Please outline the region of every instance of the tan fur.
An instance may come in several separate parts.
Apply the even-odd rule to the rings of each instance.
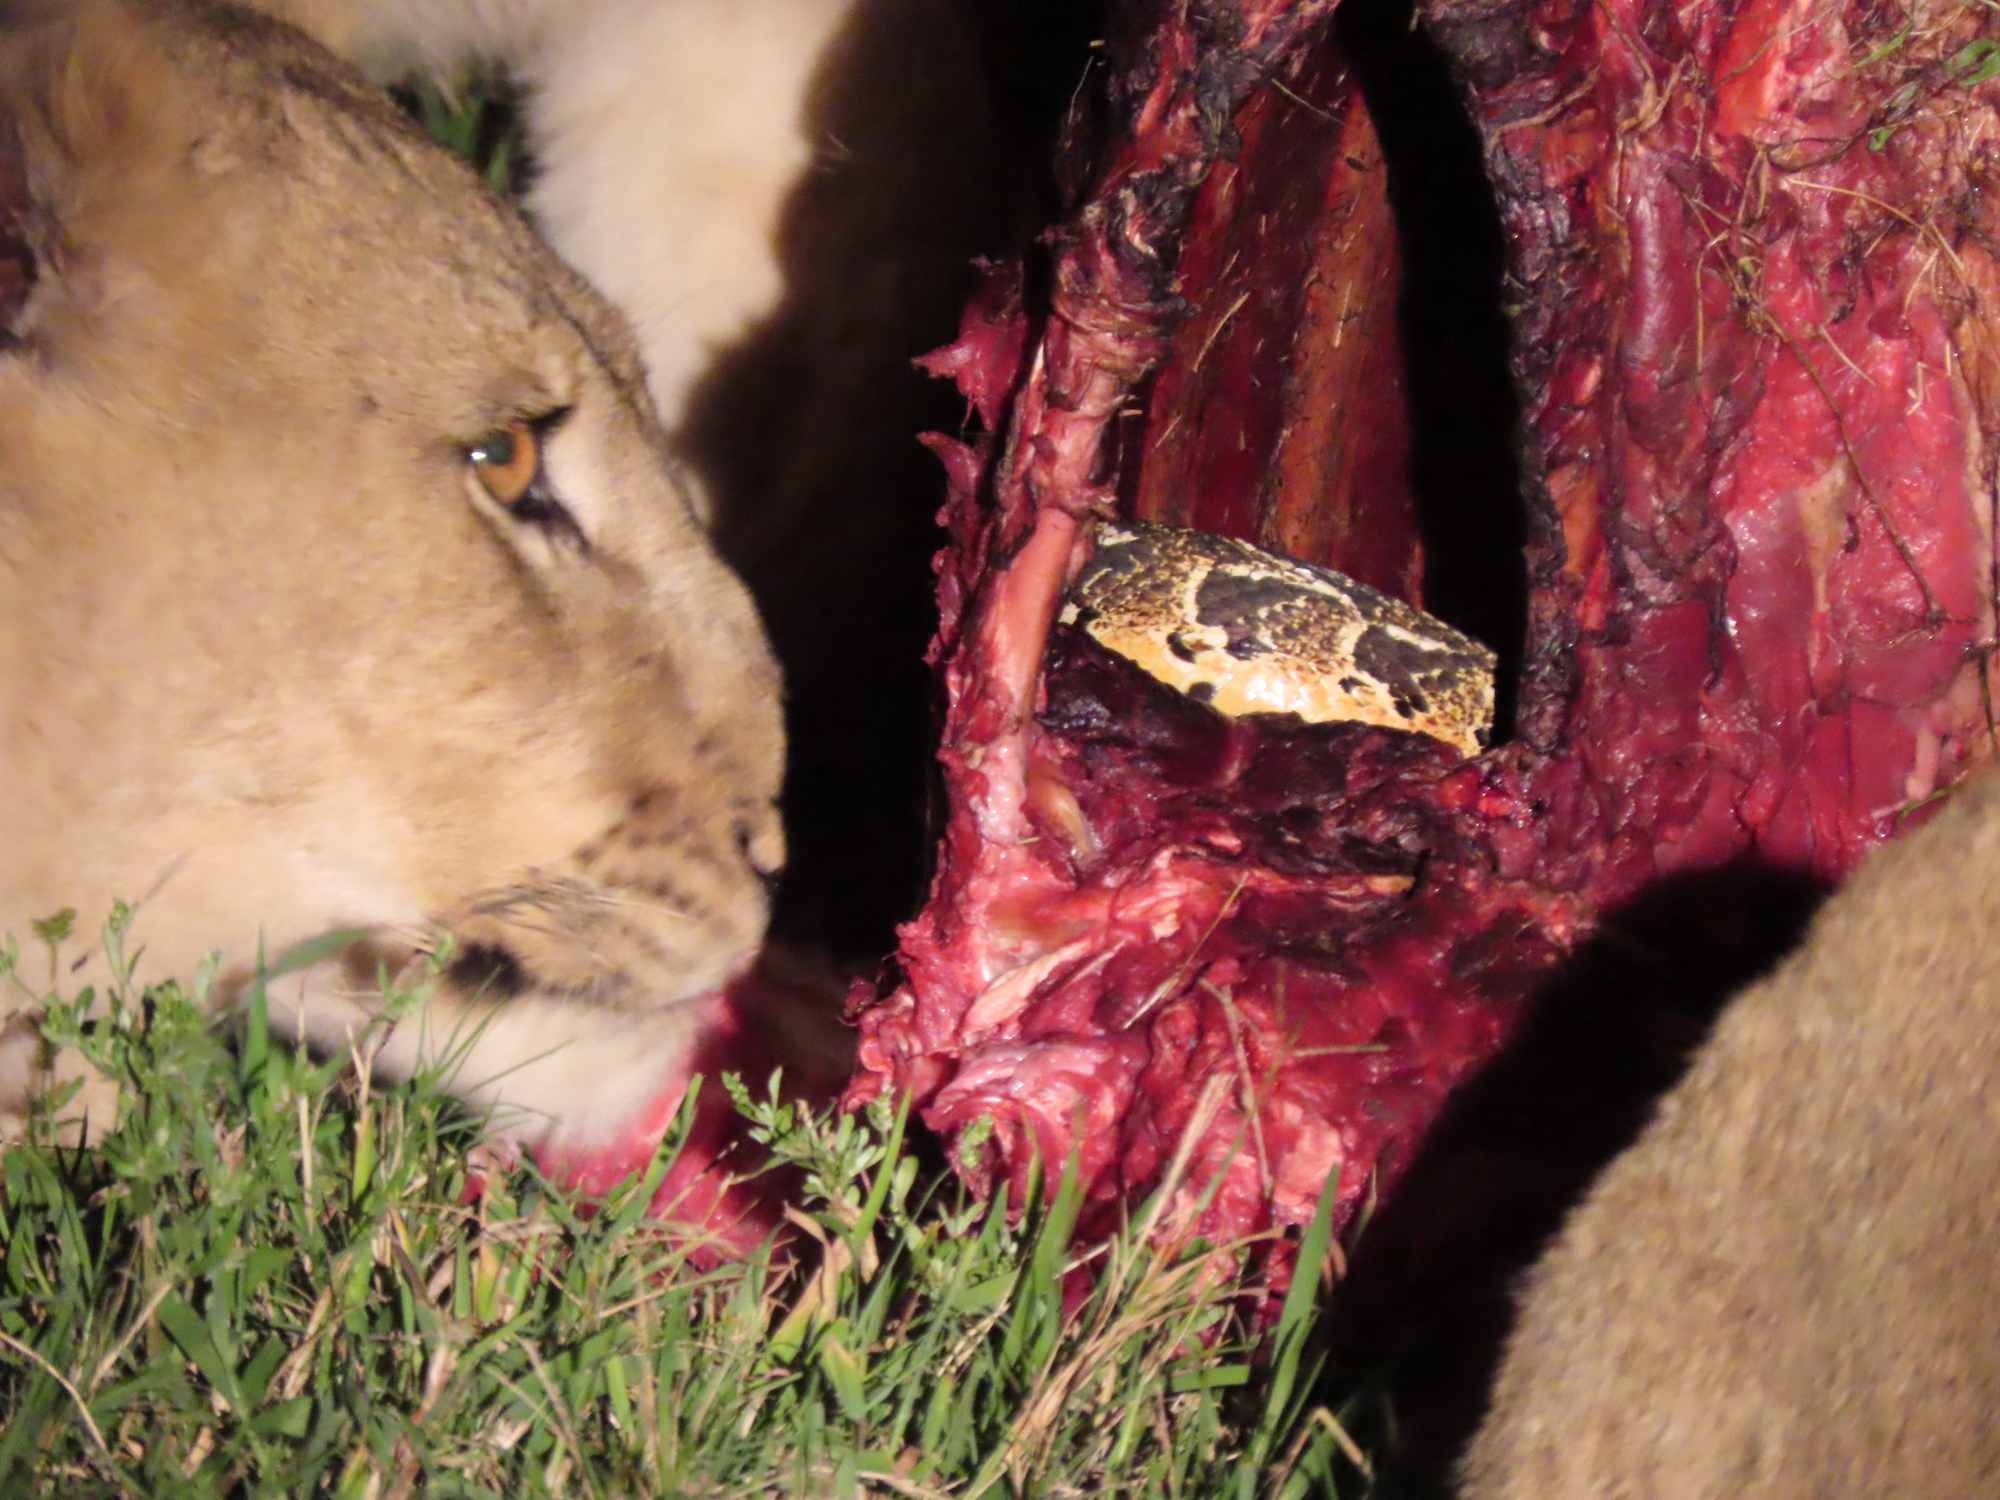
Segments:
[[[815,63],[853,0],[560,0],[556,4],[521,0],[292,0],[378,77],[392,78],[416,66],[452,72],[475,60],[505,60],[533,90],[532,127],[540,174],[533,191],[533,214],[552,244],[634,320],[658,407],[674,421],[710,359],[774,309],[784,289],[776,233],[781,207],[814,157],[802,108]]]
[[[692,501],[756,596],[791,688],[787,716],[798,748],[786,784],[793,867],[784,891],[785,934],[872,963],[920,893],[929,845],[925,822],[932,689],[921,660],[934,620],[930,569],[942,480],[915,435],[963,420],[949,386],[918,374],[912,357],[951,340],[972,281],[972,258],[1012,245],[1028,176],[1010,168],[989,109],[982,37],[1003,15],[980,0],[253,0],[310,28],[381,82],[426,69],[455,80],[465,68],[504,70],[517,85],[528,147],[527,216],[548,242],[632,320],[656,405],[690,472]]]
[[[804,297],[866,311],[826,329],[838,342],[813,349],[793,381],[824,381],[829,401],[838,382],[879,372],[925,348],[910,322],[937,298],[931,286],[913,286],[908,239],[955,271],[970,249],[938,255],[924,239],[963,237],[964,192],[952,179],[977,170],[983,120],[982,86],[953,0],[257,0],[265,8],[307,27],[383,82],[423,69],[449,77],[477,64],[504,64],[528,90],[527,126],[537,169],[529,194],[530,216],[552,245],[633,320],[656,404],[673,430],[686,424],[697,387],[722,357],[801,294],[786,242],[804,233],[832,283]],[[822,95],[856,64],[846,54],[891,26],[910,71],[873,80],[864,118],[830,119]],[[846,263],[858,247],[866,263]]]
[[[1735,1002],[1638,1143],[1608,1169],[1534,1273],[1485,1424],[1466,1458],[1464,1493],[1473,1500],[1655,1500],[1984,1496],[2000,1490],[2000,957],[2000,778],[1990,775],[1958,792],[1931,824],[1877,855],[1823,910],[1801,952]]]
[[[336,1044],[372,1015],[369,980],[450,936],[468,957],[426,1012],[396,1028],[383,1056],[397,1070],[476,1036],[459,1086],[482,1101],[588,1133],[630,1109],[686,1051],[692,998],[744,965],[760,941],[782,842],[774,808],[783,758],[776,675],[747,594],[714,557],[679,488],[626,325],[455,160],[421,139],[375,90],[293,29],[201,0],[78,0],[0,10],[0,89],[28,171],[39,278],[0,361],[0,932],[70,906],[94,924],[117,897],[137,901],[143,976],[187,975],[209,949],[227,956],[220,999],[240,993],[254,959],[331,928],[366,927],[377,937],[275,993],[282,1018],[321,1043]],[[508,420],[568,411],[546,444],[546,471],[586,544],[493,506],[467,465],[467,448]],[[23,1080],[29,1039],[17,1023],[0,1074]],[[473,1000],[494,975],[517,995]]]

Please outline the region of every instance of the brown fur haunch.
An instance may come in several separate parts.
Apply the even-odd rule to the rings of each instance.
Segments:
[[[1822,911],[1801,951],[1734,1002],[1641,1139],[1607,1170],[1533,1273],[1484,1426],[1466,1459],[1464,1493],[1473,1500],[1785,1500],[1987,1495],[2000,1475],[2000,1254],[2000,963],[2000,777],[1989,775],[1958,791],[1931,824],[1876,855]]]

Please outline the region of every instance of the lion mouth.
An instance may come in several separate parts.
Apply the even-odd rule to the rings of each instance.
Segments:
[[[469,945],[457,953],[445,971],[445,978],[455,987],[472,994],[496,1000],[510,1000],[518,997],[530,989],[531,981],[519,958],[505,947],[494,943],[478,943]]]
[[[744,880],[733,902],[706,900],[682,892],[614,885],[573,875],[535,872],[526,879],[468,898],[436,921],[437,945],[449,951],[446,980],[464,992],[494,1002],[530,995],[637,1014],[677,1005],[722,988],[753,966],[762,941],[766,907],[760,886]]]

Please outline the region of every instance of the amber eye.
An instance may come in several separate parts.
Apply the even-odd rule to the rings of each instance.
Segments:
[[[486,492],[503,507],[512,507],[522,500],[534,482],[540,467],[539,439],[528,422],[517,420],[483,438],[468,450],[468,458]]]

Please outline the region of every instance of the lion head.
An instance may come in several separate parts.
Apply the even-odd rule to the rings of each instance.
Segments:
[[[573,1122],[649,1088],[688,1043],[696,998],[745,966],[760,942],[783,841],[775,809],[784,760],[777,676],[751,602],[690,515],[624,323],[459,162],[421,137],[376,91],[293,28],[203,0],[79,0],[0,9],[0,788],[0,932],[64,907],[99,916],[118,898],[135,903],[141,979],[189,974],[208,951],[225,954],[218,1000],[242,993],[263,954],[335,928],[368,933],[342,955],[272,988],[273,1014],[306,1040],[337,1045],[376,1015],[376,979],[446,945],[452,956],[429,1004],[389,1033],[381,1058],[403,1071],[453,1049],[461,1088],[476,1099]],[[17,1103],[33,1047],[17,1017],[9,1079]]]

